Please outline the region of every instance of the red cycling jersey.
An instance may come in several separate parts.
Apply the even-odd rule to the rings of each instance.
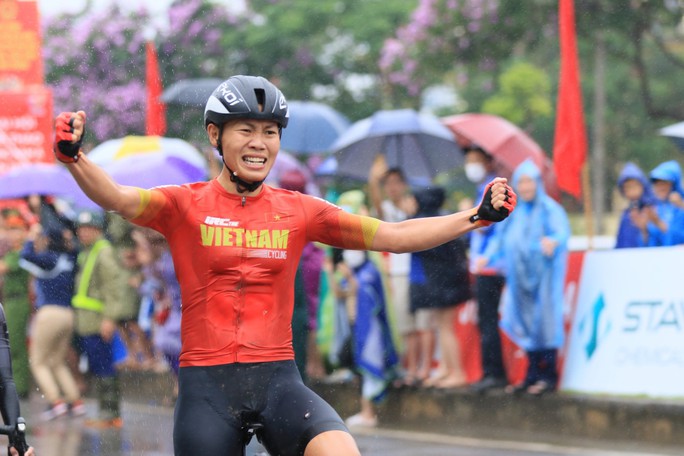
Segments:
[[[260,194],[252,198],[229,193],[215,180],[208,182],[141,190],[142,202],[139,214],[131,222],[152,228],[165,235],[169,244],[182,294],[182,339],[181,366],[206,366],[239,362],[244,363],[293,359],[291,323],[294,298],[294,279],[302,249],[307,242],[314,241],[346,249],[369,249],[380,222],[373,218],[353,215],[322,199],[264,185]]]

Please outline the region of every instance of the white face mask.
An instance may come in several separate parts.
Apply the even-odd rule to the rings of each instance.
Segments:
[[[343,260],[349,267],[353,269],[358,267],[362,265],[365,261],[366,257],[366,253],[364,251],[356,250],[343,250]]]
[[[468,180],[474,183],[479,183],[483,181],[486,176],[486,170],[483,164],[479,163],[468,163],[464,165],[465,174]]]

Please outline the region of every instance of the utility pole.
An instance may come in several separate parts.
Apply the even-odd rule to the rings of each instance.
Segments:
[[[606,48],[603,32],[599,30],[596,34],[594,61],[594,100],[592,130],[593,139],[592,144],[592,183],[594,199],[593,203],[597,234],[605,234],[606,190],[606,162],[605,158],[606,153],[605,116],[606,108],[605,73]]]

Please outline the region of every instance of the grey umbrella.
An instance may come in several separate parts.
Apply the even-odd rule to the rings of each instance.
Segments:
[[[660,129],[660,134],[672,140],[678,147],[684,151],[684,122],[680,122]]]
[[[224,80],[216,78],[197,78],[195,79],[186,79],[175,82],[162,92],[161,100],[165,103],[191,107],[204,107],[210,95]]]
[[[411,178],[430,179],[441,172],[447,172],[462,165],[463,155],[452,134],[435,116],[422,114],[410,109],[380,111],[355,123],[344,132],[331,147],[337,159],[337,173],[366,180],[376,155],[383,154],[389,167],[399,167]]]

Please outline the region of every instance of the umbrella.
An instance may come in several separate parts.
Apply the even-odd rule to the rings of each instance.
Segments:
[[[206,179],[208,172],[208,166],[206,160],[194,146],[180,139],[155,136],[128,136],[123,138],[106,141],[87,153],[90,160],[104,168],[118,182],[125,185],[133,185],[146,188],[162,185],[181,184]]]
[[[684,151],[684,122],[680,122],[660,129],[660,134],[672,140],[678,147]]]
[[[529,158],[542,170],[546,190],[548,194],[558,200],[559,192],[551,160],[546,155],[541,147],[524,131],[504,118],[490,114],[478,113],[466,113],[443,118],[442,122],[452,131],[458,143],[463,147],[470,145],[480,146],[494,158],[497,174],[509,177],[519,164]]]
[[[48,196],[56,196],[69,202],[78,208],[89,209],[99,207],[85,195],[67,169],[60,164],[39,162],[24,164],[16,166],[6,173],[0,176],[0,199],[6,199],[21,198],[36,194]]]
[[[203,169],[197,168],[176,157],[166,157],[158,155],[149,155],[151,156],[129,157],[114,162],[105,168],[115,181],[123,185],[130,185],[145,188],[149,188],[164,185],[176,185],[205,180],[208,173]]]
[[[363,182],[363,180],[357,176],[345,176],[338,171],[336,156],[329,156],[314,169],[314,176],[320,178],[337,178]],[[409,185],[413,188],[420,188],[429,186],[431,182],[430,179],[424,176],[408,176],[407,178]]]
[[[329,106],[318,102],[300,101],[290,101],[288,105],[289,111],[289,120],[287,128],[283,130],[281,145],[282,148],[292,153],[303,154],[321,153],[330,151],[330,147],[339,136],[343,132],[349,127],[350,123],[346,117]]]
[[[404,170],[409,177],[432,178],[440,172],[446,172],[462,165],[463,155],[452,134],[435,116],[422,114],[410,109],[379,111],[369,117],[356,122],[340,136],[331,148],[335,153],[339,174],[353,176],[365,180],[377,154],[384,154],[388,167],[398,167]]]
[[[65,167],[54,163],[40,163],[32,163],[19,165],[14,167],[0,176],[0,199],[6,199],[26,197],[33,194],[46,195],[69,195],[79,188],[73,178]]]
[[[224,80],[216,78],[197,78],[195,79],[186,79],[178,81],[174,83],[164,90],[161,96],[161,100],[168,104],[173,104],[190,107],[204,107],[209,97],[213,92]]]

